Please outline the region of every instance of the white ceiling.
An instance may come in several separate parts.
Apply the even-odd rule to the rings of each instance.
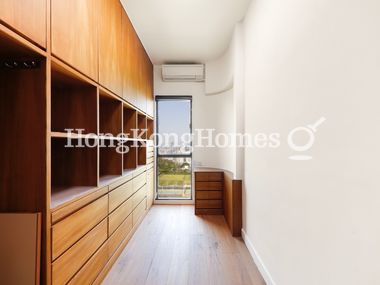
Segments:
[[[249,4],[251,0],[121,0],[132,22],[152,61],[156,64],[180,62],[192,62],[203,63],[209,60],[219,57],[227,48],[232,36],[234,25],[238,22],[243,19]]]

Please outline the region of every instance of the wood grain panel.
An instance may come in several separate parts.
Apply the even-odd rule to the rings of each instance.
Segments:
[[[109,213],[113,212],[115,209],[130,197],[131,197],[134,192],[132,180],[128,182],[115,189],[109,193]]]
[[[109,216],[109,234],[112,234],[127,217],[132,213],[133,207],[133,199],[131,198],[127,200],[124,203],[112,213]]]
[[[196,200],[196,208],[209,209],[216,209],[223,208],[223,201],[221,200]]]
[[[242,222],[242,181],[233,179],[233,174],[225,171],[224,178],[224,213],[226,221],[233,236],[241,236]]]
[[[204,181],[206,182],[219,181],[223,181],[223,172],[196,172],[195,175],[195,181],[200,182]]]
[[[147,180],[146,172],[143,173],[133,179],[133,187],[135,192],[141,188],[142,186],[146,184],[146,178]]]
[[[201,190],[199,191],[206,190],[223,190],[223,183],[221,182],[196,182],[195,185],[196,190]]]
[[[108,215],[108,196],[105,196],[92,203],[78,211],[56,224],[52,228],[52,255],[53,261],[83,236],[92,228]]]
[[[205,199],[203,200],[216,199],[223,199],[223,192],[221,191],[196,191],[196,199],[201,199],[199,200]]]
[[[68,284],[71,285],[79,285],[92,284],[98,275],[107,263],[108,259],[108,245],[106,241],[99,249],[90,259],[80,270],[70,281]]]
[[[95,252],[107,239],[107,220],[104,220],[81,239],[75,244],[67,251],[55,261],[53,262],[52,269],[52,274],[53,284],[56,285],[66,284],[74,275]]]
[[[99,24],[99,83],[113,92],[122,97],[123,80],[122,73],[123,72],[122,67],[123,67],[121,58],[122,56],[122,8],[119,0],[100,0],[100,17],[98,18]]]
[[[127,218],[115,232],[109,237],[108,241],[108,245],[109,251],[108,249],[109,258],[111,258],[114,253],[121,244],[124,239],[125,239],[132,229],[133,227],[132,219],[132,215],[129,215]]]
[[[145,185],[136,192],[132,197],[133,208],[136,208],[139,203],[146,197],[147,193],[146,185]]]
[[[52,53],[59,58],[96,81],[98,80],[98,33],[99,7],[99,0],[64,0],[51,0],[51,29]]]
[[[46,34],[47,18],[46,20],[47,12],[47,0],[0,0],[0,21],[3,22],[14,29],[33,41],[42,47],[46,48]]]
[[[140,204],[136,207],[132,214],[133,221],[133,225],[135,225],[139,223],[141,217],[142,218],[144,215],[147,207],[146,203],[146,199],[143,199]]]
[[[94,201],[108,192],[108,187],[103,187],[89,194],[84,197],[74,201],[54,211],[51,215],[52,217],[51,222],[54,224],[60,220],[71,214],[76,211]]]

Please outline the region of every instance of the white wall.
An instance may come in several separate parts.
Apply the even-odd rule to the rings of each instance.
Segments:
[[[373,285],[380,284],[379,256],[380,252],[380,181],[379,177],[380,145],[380,2],[376,0],[355,1],[351,0],[255,0],[251,6],[244,23],[245,49],[245,130],[250,133],[277,131],[281,133],[283,144],[278,150],[247,148],[245,152],[244,179],[246,198],[244,229],[248,243],[253,246],[275,283],[279,285]],[[286,144],[286,136],[292,128],[313,123],[323,115],[327,120],[316,133],[316,142],[310,153],[314,159],[307,161],[292,161],[287,158],[292,153]]]
[[[215,129],[214,134],[221,132],[233,132],[234,122],[232,119],[233,101],[232,91],[230,90],[217,95],[205,95],[205,83],[185,82],[166,82],[162,81],[161,72],[161,66],[154,66],[154,95],[192,96],[193,100],[193,104],[192,108],[193,130],[198,129]],[[193,164],[196,166],[217,167],[233,171],[234,163],[234,150],[231,148],[227,149],[211,148],[205,148],[195,147],[193,154]]]

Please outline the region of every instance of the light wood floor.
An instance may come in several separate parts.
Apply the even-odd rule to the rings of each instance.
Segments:
[[[260,285],[265,284],[258,271],[243,241],[232,237],[222,216],[195,216],[193,206],[154,206],[149,212],[137,231],[103,282],[104,285],[141,285],[145,284],[154,285],[194,285],[212,284],[219,285]]]

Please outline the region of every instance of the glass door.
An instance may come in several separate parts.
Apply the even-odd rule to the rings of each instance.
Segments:
[[[191,137],[192,131],[191,120],[192,102],[191,97],[175,96],[156,96],[157,124],[157,185],[157,200],[192,200],[192,152]]]

